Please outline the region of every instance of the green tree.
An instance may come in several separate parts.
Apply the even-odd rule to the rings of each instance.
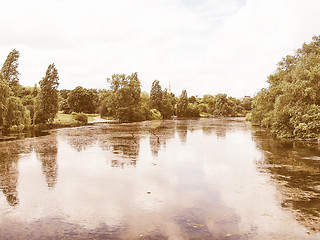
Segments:
[[[141,106],[140,102],[141,98],[141,87],[137,72],[132,74],[128,76],[124,74],[113,74],[111,79],[108,78],[112,92],[111,100],[112,99],[110,106],[113,116],[123,122],[128,122],[139,121],[143,119],[143,115],[141,111]]]
[[[162,99],[163,95],[162,91],[161,86],[158,80],[154,80],[152,84],[152,85],[150,93],[151,107],[152,108],[156,109],[160,111],[162,110]]]
[[[218,115],[219,116],[228,116],[228,114],[230,110],[228,106],[228,102],[227,95],[225,94],[217,94],[215,97],[215,109],[214,114]]]
[[[9,129],[15,126],[16,130],[22,130],[29,125],[30,125],[30,112],[23,106],[22,102],[19,97],[10,96],[8,100],[8,103],[7,108],[5,112],[5,127]]]
[[[40,87],[40,91],[36,99],[35,108],[35,115],[34,119],[36,124],[39,123],[52,123],[54,119],[59,108],[58,99],[58,91],[57,89],[59,85],[59,79],[58,72],[54,64],[50,64],[48,67],[45,75],[39,83]]]
[[[207,94],[203,96],[201,103],[205,104],[206,105],[206,109],[205,107],[207,113],[213,114],[213,113],[215,110],[215,97],[211,95]]]
[[[181,95],[180,96],[179,100],[177,104],[176,111],[178,117],[187,117],[188,104],[188,100],[187,91],[185,90],[183,90]]]
[[[243,109],[247,111],[251,111],[252,109],[252,100],[254,100],[250,97],[247,97],[247,96],[243,98],[240,103],[241,107],[243,107]]]
[[[167,89],[164,89],[163,93],[162,91],[162,100],[161,107],[162,105],[161,113],[164,119],[168,119],[172,117],[174,110],[172,103],[172,95],[167,92]]]
[[[73,112],[78,112],[78,113],[82,112],[87,113],[95,113],[97,108],[98,102],[98,94],[96,90],[90,89],[89,90],[80,86],[78,86],[68,94],[68,96],[67,100],[70,107],[70,111]]]
[[[2,67],[1,72],[3,76],[4,79],[9,86],[15,96],[18,96],[21,87],[19,83],[19,79],[18,77],[20,74],[18,70],[18,65],[19,67],[18,60],[21,54],[15,49],[13,49],[8,55]]]
[[[112,99],[112,91],[103,89],[99,94],[99,101],[100,105],[99,108],[99,112],[101,116],[111,116],[113,115],[111,111]]]
[[[31,94],[34,98],[37,97],[37,96],[39,92],[36,82],[32,90]]]
[[[10,93],[10,89],[8,85],[4,79],[2,74],[0,72],[0,127],[3,126],[5,117],[5,113],[7,109],[7,107],[8,100]]]
[[[148,120],[152,119],[153,112],[152,114],[151,109],[151,101],[148,93],[146,92],[141,92],[141,111],[143,118],[142,120]]]
[[[303,44],[302,48],[298,49],[294,55],[285,57],[278,65],[277,69],[273,74],[268,77],[268,88],[262,90],[253,98],[252,106],[251,119],[252,123],[266,127],[270,127],[272,132],[278,137],[314,138],[320,136],[320,126],[319,122],[320,116],[319,112],[320,108],[320,36],[316,36],[310,44]]]

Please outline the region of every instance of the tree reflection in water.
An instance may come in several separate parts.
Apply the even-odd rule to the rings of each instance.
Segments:
[[[18,163],[19,159],[19,154],[24,153],[30,153],[32,150],[32,146],[29,141],[24,142],[24,141],[14,142],[4,142],[0,143],[0,188],[5,196],[8,203],[11,207],[18,205],[19,201],[17,187],[19,175]]]
[[[58,147],[57,146],[57,140],[55,135],[54,135],[49,138],[37,138],[34,143],[36,143],[35,144],[34,148],[38,158],[41,161],[42,165],[42,170],[44,175],[46,179],[47,185],[49,189],[53,189],[55,185],[57,182],[58,171],[57,158]]]
[[[17,153],[12,153],[12,149],[9,145],[7,146],[1,146],[0,153],[1,158],[0,159],[0,179],[1,189],[6,198],[7,201],[10,206],[15,206],[19,204],[18,194],[17,189],[18,177],[19,173],[18,168],[18,160],[19,158]]]
[[[264,157],[263,161],[257,163],[259,170],[270,174],[283,198],[281,204],[283,208],[293,211],[299,221],[309,229],[315,231],[320,231],[320,150],[315,146],[309,146],[304,143],[302,143],[291,141],[282,141],[276,140],[269,136],[266,131],[257,130],[254,131],[254,139],[257,145],[264,153]]]
[[[185,121],[178,121],[177,124],[176,128],[181,142],[184,143],[186,143],[187,139],[188,129],[188,122],[187,120]]]
[[[97,139],[96,135],[89,131],[84,131],[80,129],[78,129],[74,131],[69,130],[67,137],[67,141],[70,146],[77,151],[80,152],[92,147],[95,143],[96,143]]]
[[[175,132],[175,122],[168,120],[170,121],[156,121],[151,123],[148,130],[150,134],[149,137],[150,146],[151,150],[153,156],[158,156],[158,154],[162,146],[166,148],[166,143],[169,139],[174,138]]]

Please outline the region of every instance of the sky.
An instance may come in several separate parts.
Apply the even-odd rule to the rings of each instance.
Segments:
[[[108,89],[109,85],[106,79],[111,77],[113,73],[126,74],[137,72],[144,92],[149,92],[153,81],[158,79],[163,88],[168,88],[170,83],[172,92],[179,96],[184,88],[189,96],[197,95],[225,93],[234,97],[253,96],[262,88],[267,86],[267,77],[275,71],[278,63],[282,58],[300,48],[304,42],[310,42],[313,36],[320,35],[320,1],[316,0],[116,0],[86,0],[0,0],[0,67],[11,50],[16,49],[20,52],[19,65],[20,83],[25,86],[33,86],[43,78],[49,64],[54,63],[58,69],[60,85],[58,89],[73,89],[77,86],[88,88]]]

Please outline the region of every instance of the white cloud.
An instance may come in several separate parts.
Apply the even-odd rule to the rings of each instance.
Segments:
[[[310,41],[312,36],[319,34],[320,17],[317,13],[320,4],[317,0],[296,1],[278,0],[247,0],[203,0],[199,1],[183,0],[134,0],[104,1],[100,0],[86,1],[67,0],[49,1],[32,0],[28,1],[16,0],[2,0],[0,4],[2,11],[0,18],[0,60],[4,61],[7,55],[13,48],[17,48],[21,54],[20,62],[21,84],[32,85],[43,77],[47,66],[54,61],[57,65],[60,77],[60,87],[71,89],[78,85],[86,87],[100,88],[107,87],[105,79],[115,73],[125,73],[138,72],[142,83],[143,89],[149,91],[153,80],[158,79],[165,88],[171,80],[172,90],[178,94],[184,89],[188,90],[189,95],[224,92],[237,97],[254,94],[264,86],[268,75],[276,68],[276,63],[287,54],[292,54],[294,49],[300,47],[303,42]]]

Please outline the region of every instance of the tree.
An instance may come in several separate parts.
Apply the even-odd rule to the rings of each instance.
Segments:
[[[5,113],[7,109],[8,98],[10,94],[10,89],[8,85],[4,79],[2,74],[0,72],[0,127],[3,126],[5,117]]]
[[[306,43],[291,56],[286,56],[282,61],[278,63],[278,67],[276,71],[268,77],[268,88],[262,90],[253,98],[252,105],[251,120],[253,124],[269,127],[274,135],[280,138],[286,137],[305,138],[317,138],[320,134],[320,84],[320,36],[316,36],[311,43],[307,44]]]
[[[109,78],[107,79],[110,84],[111,90],[112,90],[112,94],[111,98],[112,100],[110,105],[113,116],[123,122],[129,122],[138,121],[143,119],[143,115],[141,111],[141,106],[140,102],[141,98],[141,88],[140,81],[137,73],[133,73],[127,77],[125,74],[113,74],[111,79]]]
[[[98,95],[96,90],[90,89],[89,90],[80,86],[78,86],[68,94],[68,96],[67,100],[70,107],[70,111],[80,113],[80,112],[89,113],[95,113],[97,108],[98,102]]]
[[[6,113],[5,120],[5,127],[9,129],[14,126],[15,126],[14,130],[22,130],[29,125],[30,125],[30,112],[23,106],[22,102],[19,97],[10,96],[8,100],[8,104],[5,113]]]
[[[99,94],[99,101],[100,105],[99,108],[99,112],[101,116],[111,116],[113,115],[111,111],[112,99],[112,91],[103,89]]]
[[[157,110],[161,111],[162,107],[162,99],[163,95],[162,91],[161,86],[158,80],[154,80],[152,84],[151,90],[150,92],[151,108],[157,109]]]
[[[50,64],[47,69],[46,74],[39,83],[40,87],[40,91],[36,99],[35,108],[35,118],[34,116],[35,123],[52,123],[59,108],[58,101],[58,91],[57,89],[59,85],[59,81],[58,72],[54,64]]]
[[[207,113],[213,114],[213,113],[215,109],[215,97],[211,95],[207,94],[203,96],[201,103],[205,105],[202,105],[202,108],[206,110]]]
[[[188,100],[187,91],[185,90],[183,90],[181,95],[180,96],[179,100],[178,100],[176,112],[178,117],[187,117],[188,104]]]
[[[225,94],[217,94],[215,97],[215,109],[214,114],[218,115],[219,116],[226,116],[228,115],[227,100],[227,95]]]
[[[20,88],[19,79],[18,77],[20,74],[18,70],[18,60],[20,56],[20,52],[15,49],[13,49],[8,55],[6,61],[5,61],[1,70],[3,77],[6,82],[7,83],[14,94],[16,96],[20,95],[19,94]]]
[[[172,96],[167,92],[167,89],[163,89],[165,90],[162,93],[162,101],[161,105],[162,105],[161,113],[164,119],[166,119],[170,118],[173,114],[174,108],[173,110],[172,99],[171,101]]]
[[[241,101],[240,104],[243,108],[244,110],[249,111],[252,109],[252,98],[250,97],[246,97],[248,96],[244,97]]]

